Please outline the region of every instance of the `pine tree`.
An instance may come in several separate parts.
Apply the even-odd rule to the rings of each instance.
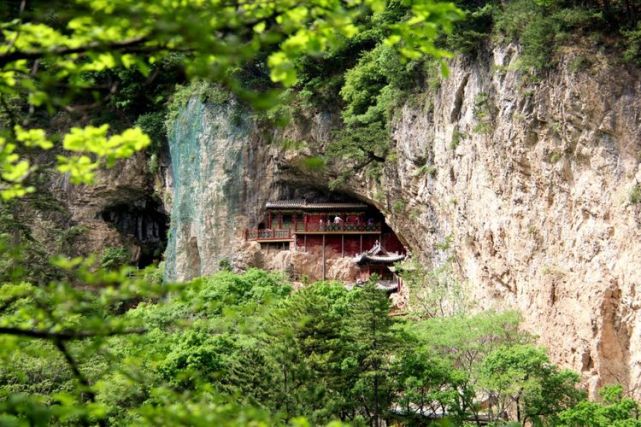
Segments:
[[[391,353],[399,343],[392,329],[395,321],[389,316],[390,304],[386,294],[376,288],[371,281],[359,291],[349,317],[346,322],[343,339],[349,347],[350,359],[355,362],[352,373],[351,396],[356,411],[361,413],[369,419],[371,425],[376,427],[380,426],[390,406],[392,399],[392,383],[390,375],[391,367]]]

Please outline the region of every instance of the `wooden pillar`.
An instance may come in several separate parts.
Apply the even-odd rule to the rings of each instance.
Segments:
[[[297,228],[297,215],[296,212],[293,216],[293,221],[294,229],[296,232]]]
[[[343,257],[345,256],[345,251],[344,242],[345,236],[343,233],[341,236],[342,258]]]
[[[305,234],[304,237],[304,251],[307,252],[307,234]]]
[[[282,213],[278,215],[279,225],[279,229],[282,229],[282,223],[283,215]]]
[[[363,251],[363,236],[364,235],[360,234],[360,253],[364,252]]]
[[[322,236],[322,280],[324,281],[326,278],[326,264],[325,243],[326,238],[324,233]]]
[[[272,214],[270,211],[268,214],[268,223],[267,228],[271,229],[272,227]]]

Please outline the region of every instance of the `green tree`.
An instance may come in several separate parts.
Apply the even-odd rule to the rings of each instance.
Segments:
[[[559,414],[559,426],[576,427],[598,427],[613,426],[618,427],[631,426],[641,426],[640,411],[639,403],[630,397],[626,397],[623,391],[623,387],[619,385],[611,385],[603,388],[599,393],[603,402],[592,402],[585,400],[580,402],[575,406],[565,410]]]
[[[276,365],[277,378],[272,386],[277,389],[274,405],[284,411],[288,418],[297,415],[307,414],[313,422],[322,423],[337,417],[344,417],[351,403],[347,398],[345,389],[347,380],[343,365],[346,356],[345,349],[346,344],[342,337],[344,319],[349,317],[351,301],[354,297],[339,283],[318,283],[296,292],[272,313],[266,329],[266,346]]]
[[[375,287],[373,280],[356,292],[356,297],[353,308],[349,314],[343,338],[348,344],[348,361],[351,365],[348,374],[352,381],[349,397],[359,404],[361,410],[373,426],[380,426],[387,415],[392,399],[393,382],[391,376],[391,355],[401,344],[393,328],[395,321],[389,316],[390,304],[386,294]]]
[[[436,419],[445,416],[451,416],[455,418],[460,415],[457,406],[460,387],[464,385],[459,372],[446,360],[424,348],[419,342],[413,342],[404,349],[394,363],[393,375],[395,383],[395,390],[396,400],[403,420],[414,425],[422,425],[425,421],[425,417]],[[457,421],[462,423],[464,417],[460,417]]]
[[[567,370],[560,370],[550,362],[545,350],[528,345],[502,346],[488,355],[481,366],[482,384],[487,393],[490,406],[489,414],[494,420],[507,419],[507,414],[514,410],[516,414],[516,420],[524,425],[529,422],[541,424],[554,425],[558,424],[556,416],[561,411],[571,407],[584,398],[583,393],[576,388],[580,377],[575,373]]]
[[[495,350],[503,346],[509,346],[523,344],[531,341],[531,337],[519,331],[520,316],[514,312],[497,313],[491,312],[484,312],[471,316],[461,315],[450,317],[428,319],[420,322],[413,323],[407,333],[414,335],[419,342],[423,342],[431,353],[448,362],[452,368],[452,377],[456,380],[457,388],[456,402],[448,409],[459,419],[470,417],[478,421],[480,413],[477,397],[481,390],[481,384],[483,376],[481,369],[485,358]]]

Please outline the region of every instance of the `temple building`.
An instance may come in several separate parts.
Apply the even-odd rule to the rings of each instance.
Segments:
[[[334,202],[308,202],[304,200],[283,200],[269,202],[265,205],[265,217],[256,228],[247,229],[245,233],[246,239],[260,243],[261,249],[267,252],[286,250],[302,252],[319,252],[322,269],[322,279],[326,278],[326,258],[331,257],[351,257],[360,270],[359,281],[365,281],[375,272],[381,280],[387,282],[394,280],[392,264],[405,258],[406,250],[395,234],[385,223],[381,213],[368,205],[360,203]]]
[[[354,258],[354,262],[360,266],[360,276],[358,282],[363,283],[367,281],[372,275],[376,274],[378,278],[377,286],[389,292],[398,291],[402,285],[402,279],[397,274],[393,263],[399,262],[405,259],[405,253],[391,253],[384,249],[377,240],[371,249],[360,254]]]

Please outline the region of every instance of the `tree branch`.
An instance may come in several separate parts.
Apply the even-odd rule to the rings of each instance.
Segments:
[[[68,349],[63,340],[59,339],[54,339],[54,343],[57,349],[61,352],[74,376],[84,389],[82,392],[86,395],[88,401],[92,403],[96,401],[96,394],[91,388],[91,384],[85,375],[80,371],[78,363]],[[107,421],[102,417],[98,419],[98,426],[107,426]],[[88,421],[84,419],[82,425],[89,425]]]
[[[90,401],[95,401],[95,394],[90,389],[90,384],[88,380],[82,373],[79,368],[77,361],[73,357],[62,340],[58,339],[54,339],[54,343],[56,347],[62,353],[74,376],[83,387],[85,387]]]
[[[105,44],[97,42],[87,44],[87,45],[75,48],[63,47],[48,50],[30,51],[13,51],[0,55],[0,67],[18,60],[35,60],[50,55],[64,55],[88,53],[93,51],[100,52],[118,50],[141,50],[133,48],[138,48],[149,40],[147,36],[143,36],[132,39]]]

